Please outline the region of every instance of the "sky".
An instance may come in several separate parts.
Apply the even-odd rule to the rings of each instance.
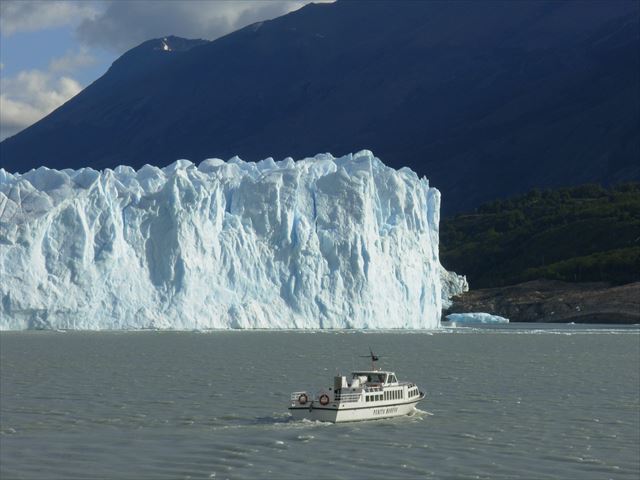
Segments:
[[[40,119],[71,98],[107,71],[109,67],[121,54],[147,40],[172,35],[188,38],[214,39],[252,23],[273,18],[300,8],[310,0],[55,0],[0,0],[0,140],[17,133]]]

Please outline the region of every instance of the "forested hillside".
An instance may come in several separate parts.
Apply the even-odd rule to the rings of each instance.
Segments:
[[[541,278],[569,281],[604,281],[621,284],[640,280],[640,183],[628,183],[607,189],[592,184],[553,190],[534,190],[522,196],[484,204],[473,213],[460,215],[442,220],[440,241],[442,263],[447,268],[467,275],[472,289],[500,286]]]

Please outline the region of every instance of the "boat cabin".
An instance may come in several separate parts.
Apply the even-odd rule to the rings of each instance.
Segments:
[[[392,385],[398,383],[394,372],[384,371],[377,371],[360,371],[352,373],[352,380],[359,379],[360,385]]]
[[[346,376],[336,376],[334,380],[334,390],[339,391],[345,389],[353,390],[375,388],[381,388],[384,386],[399,386],[395,373],[389,371],[371,370],[369,371],[356,371],[351,374],[351,378],[348,381]]]

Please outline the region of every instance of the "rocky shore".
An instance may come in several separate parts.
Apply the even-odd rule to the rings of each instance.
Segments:
[[[446,310],[446,314],[455,313],[484,312],[505,317],[512,322],[602,323],[631,324],[640,323],[640,282],[614,286],[604,283],[573,283],[545,280],[536,280],[515,285],[469,291],[453,298],[452,305]]]

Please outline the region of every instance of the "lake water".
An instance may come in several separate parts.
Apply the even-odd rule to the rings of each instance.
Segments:
[[[0,478],[4,479],[181,479],[298,479],[476,478],[507,479],[638,479],[640,475],[640,330],[636,327],[513,325],[498,327],[444,329],[438,332],[213,332],[209,333],[151,332],[107,333],[5,332],[0,335]],[[287,410],[290,391],[331,384],[334,373],[368,366],[358,355],[367,353],[370,346],[382,356],[381,367],[395,370],[401,379],[417,382],[428,396],[413,417],[338,425],[290,420]]]

